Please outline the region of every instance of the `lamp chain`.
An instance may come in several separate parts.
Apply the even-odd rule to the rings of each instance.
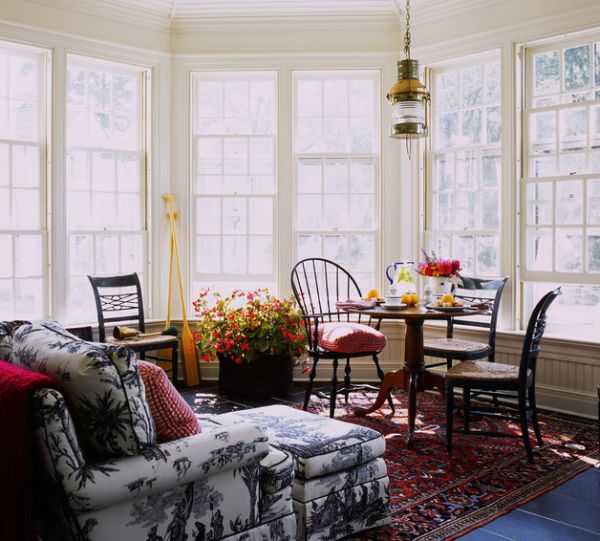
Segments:
[[[404,51],[406,55],[406,58],[410,58],[411,37],[410,30],[410,0],[406,0],[406,28],[404,40]]]

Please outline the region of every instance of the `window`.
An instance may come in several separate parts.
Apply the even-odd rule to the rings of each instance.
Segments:
[[[370,289],[376,282],[376,267],[379,231],[380,119],[380,84],[378,72],[365,70],[346,71],[295,71],[293,78],[293,160],[295,184],[294,207],[296,260],[308,257],[322,257],[335,261],[350,271],[362,289]]]
[[[128,65],[69,55],[67,68],[66,185],[67,198],[66,223],[68,238],[68,292],[67,321],[95,320],[92,290],[86,275],[107,275],[137,272],[143,284],[147,275],[147,253],[145,188],[144,85],[144,70]]]
[[[46,259],[47,248],[45,199],[46,195],[46,127],[45,123],[46,95],[46,53],[38,49],[0,42],[0,250],[3,260],[0,270],[0,319],[41,319],[48,314]]]
[[[565,285],[564,294],[557,300],[561,307],[550,314],[552,332],[581,337],[597,337],[599,326],[597,317],[600,304],[600,176],[600,35],[593,39],[582,39],[527,48],[525,59],[524,158],[521,185],[522,231],[521,275],[524,281],[524,309],[527,314],[541,294],[557,283]]]
[[[500,209],[502,172],[501,163],[501,87],[499,54],[494,53],[467,59],[460,59],[451,65],[433,68],[432,73],[432,113],[433,123],[431,149],[429,159],[431,173],[427,193],[427,231],[429,248],[442,257],[452,257],[460,260],[465,274],[480,276],[498,276],[500,272]]]
[[[276,168],[277,104],[277,77],[275,72],[237,72],[198,72],[193,74],[193,129],[192,133],[193,171],[192,183],[194,227],[193,232],[195,257],[192,263],[193,294],[202,286],[210,285],[218,290],[227,291],[234,288],[247,289],[267,286],[274,293],[277,289],[276,246],[275,233],[277,181]]]

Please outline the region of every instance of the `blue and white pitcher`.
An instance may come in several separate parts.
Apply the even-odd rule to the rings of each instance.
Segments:
[[[401,295],[410,292],[416,292],[417,287],[416,282],[416,276],[415,263],[412,261],[401,261],[389,264],[385,270],[386,276],[390,283],[390,293],[393,295]]]

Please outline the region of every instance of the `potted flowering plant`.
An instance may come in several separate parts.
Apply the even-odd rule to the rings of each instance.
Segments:
[[[199,358],[204,361],[219,360],[219,394],[246,394],[263,396],[286,395],[292,390],[293,360],[304,353],[306,340],[302,316],[293,298],[281,299],[269,294],[268,289],[260,289],[250,292],[235,290],[229,295],[222,295],[203,288],[193,305],[198,318],[196,325],[195,338]]]
[[[428,284],[434,294],[441,295],[447,293],[452,293],[456,288],[457,282],[460,283],[460,275],[461,265],[459,260],[455,259],[444,259],[439,257],[432,251],[430,256],[425,250],[422,250],[424,257],[424,261],[420,262],[417,267],[417,272],[423,276],[427,277],[429,284]]]

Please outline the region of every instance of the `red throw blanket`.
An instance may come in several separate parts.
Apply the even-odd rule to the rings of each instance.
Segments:
[[[32,509],[32,495],[31,474],[33,455],[31,447],[31,428],[28,424],[28,402],[33,392],[40,387],[57,387],[57,382],[48,376],[17,367],[0,359],[0,477],[1,481],[0,498],[0,540],[5,541],[36,541]]]

